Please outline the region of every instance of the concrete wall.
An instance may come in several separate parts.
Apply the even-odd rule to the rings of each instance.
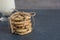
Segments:
[[[15,0],[16,2],[16,8],[19,9],[23,9],[21,8],[26,9],[60,9],[60,0]]]

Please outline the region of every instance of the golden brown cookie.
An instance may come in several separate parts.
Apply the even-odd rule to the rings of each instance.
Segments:
[[[11,29],[11,31],[16,33],[20,35],[24,35],[30,33],[32,30],[32,25],[31,18],[31,14],[27,12],[17,12],[15,13],[10,16],[10,23],[12,31]]]
[[[13,24],[19,25],[23,25],[25,23],[23,22],[10,22]]]
[[[17,29],[16,32],[25,32],[29,29]]]
[[[18,33],[20,35],[24,35],[29,34],[32,30],[32,28],[28,28],[30,29],[28,30],[27,31]]]

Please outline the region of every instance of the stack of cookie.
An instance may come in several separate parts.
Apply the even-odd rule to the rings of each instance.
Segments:
[[[30,33],[32,31],[32,27],[31,18],[31,13],[25,12],[17,12],[13,14],[10,16],[10,21],[11,31],[12,33],[16,33],[22,35],[24,35]]]

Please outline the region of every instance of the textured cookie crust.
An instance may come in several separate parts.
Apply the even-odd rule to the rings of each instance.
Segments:
[[[32,30],[32,25],[31,18],[31,14],[27,12],[17,12],[13,14],[12,14],[9,19],[10,19],[9,23],[10,21],[11,32],[14,33],[21,35],[24,35],[30,33]]]

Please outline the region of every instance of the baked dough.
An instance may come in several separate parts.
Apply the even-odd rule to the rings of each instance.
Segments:
[[[30,33],[31,31],[32,33],[32,28],[28,28],[30,29],[25,32],[17,33],[20,35],[25,35]]]
[[[17,33],[15,34],[24,35],[30,33],[32,30],[32,25],[31,18],[31,14],[27,12],[17,12],[13,14],[10,16],[10,24],[12,33]]]

